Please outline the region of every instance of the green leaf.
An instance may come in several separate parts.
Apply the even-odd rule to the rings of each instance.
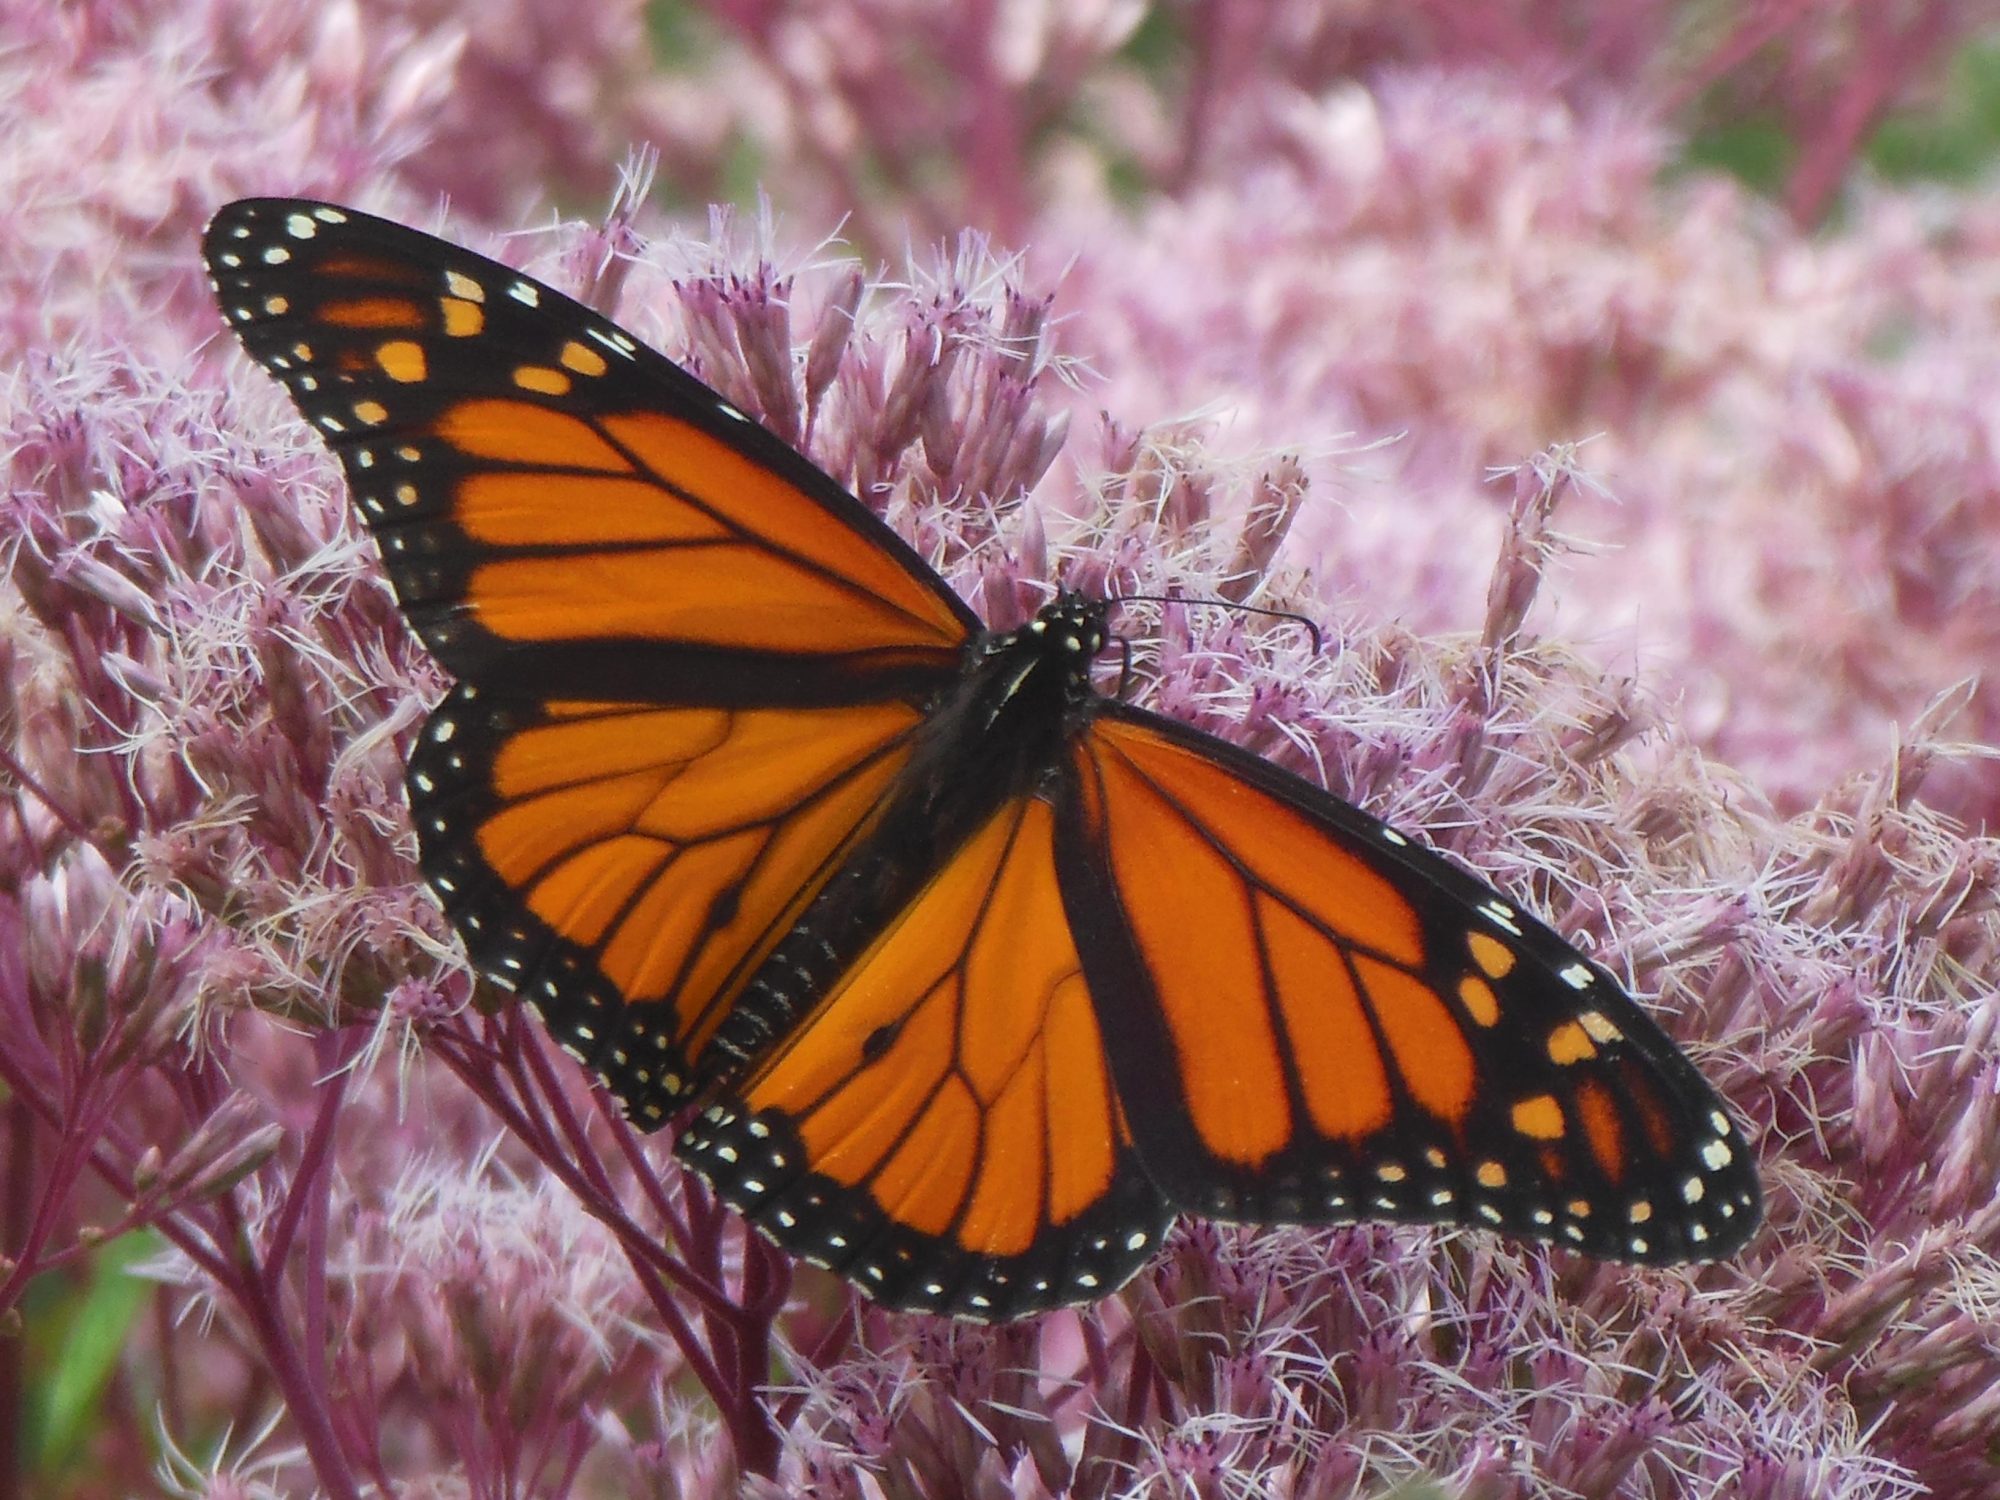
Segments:
[[[1938,101],[1926,111],[1904,111],[1884,121],[1868,143],[1867,154],[1872,165],[1890,180],[1930,179],[1962,183],[1976,180],[2000,162],[2000,41],[1989,40],[1968,45],[1953,60],[1949,80]]]
[[[663,71],[670,73],[697,71],[717,51],[718,39],[704,14],[688,0],[652,0],[643,10],[643,22],[653,57]]]
[[[103,1395],[117,1369],[128,1334],[157,1288],[129,1271],[131,1266],[160,1252],[164,1242],[153,1231],[137,1231],[107,1242],[87,1259],[82,1281],[67,1280],[61,1293],[30,1316],[26,1433],[30,1472],[49,1480],[75,1457],[100,1414]]]
[[[1781,126],[1770,120],[1747,119],[1720,123],[1701,132],[1687,142],[1679,164],[1684,168],[1721,170],[1729,173],[1760,192],[1773,196],[1782,186],[1798,154],[1796,144]]]

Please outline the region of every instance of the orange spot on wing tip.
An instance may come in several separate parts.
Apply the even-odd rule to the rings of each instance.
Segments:
[[[1457,989],[1458,998],[1473,1021],[1483,1027],[1491,1027],[1500,1019],[1500,1009],[1497,998],[1489,984],[1475,975],[1466,975],[1459,982]]]
[[[427,359],[423,347],[412,340],[390,340],[378,345],[375,351],[375,363],[390,379],[405,384],[422,382],[427,376]]]
[[[1552,1062],[1565,1066],[1597,1057],[1597,1050],[1582,1026],[1571,1020],[1560,1024],[1549,1033],[1546,1045],[1547,1054]]]
[[[516,368],[512,374],[513,383],[522,389],[553,396],[567,395],[573,382],[559,370],[543,366],[524,365]]]
[[[454,338],[475,337],[484,330],[484,311],[473,301],[458,297],[446,297],[438,299],[445,333]]]
[[[1489,980],[1505,978],[1517,964],[1517,957],[1513,950],[1504,943],[1488,934],[1476,931],[1468,933],[1467,944],[1474,963]]]
[[[572,340],[564,344],[560,354],[560,363],[567,369],[586,376],[595,377],[603,375],[609,367],[604,357],[584,344]]]
[[[1552,1140],[1561,1138],[1565,1129],[1563,1114],[1559,1103],[1552,1095],[1542,1094],[1518,1101],[1509,1112],[1513,1128],[1522,1135],[1539,1140]]]
[[[1482,1188],[1496,1191],[1507,1186],[1508,1177],[1503,1165],[1496,1161],[1487,1160],[1479,1163],[1475,1171],[1475,1179]]]

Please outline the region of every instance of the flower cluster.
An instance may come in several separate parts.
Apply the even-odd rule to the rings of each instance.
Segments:
[[[23,1392],[16,1485],[38,1493],[288,1496],[1385,1494],[1424,1480],[1453,1495],[1984,1496],[2000,1440],[1995,1318],[2000,1276],[2000,845],[1965,830],[2000,808],[2000,699],[1973,680],[2000,649],[1993,198],[1857,178],[1866,128],[1925,89],[1978,7],[1529,3],[815,5],[204,0],[142,8],[0,1],[0,172],[9,211],[0,289],[0,1392]],[[1485,874],[1634,983],[1746,1123],[1761,1152],[1770,1227],[1728,1264],[1642,1273],[1460,1231],[1177,1229],[1158,1263],[1105,1304],[993,1329],[883,1313],[768,1248],[610,1109],[522,1009],[475,984],[416,873],[402,757],[445,681],[400,617],[330,457],[221,332],[194,251],[211,208],[254,191],[327,195],[448,230],[617,316],[868,499],[997,627],[1018,623],[1057,580],[1298,610],[1322,631],[1238,610],[1134,605],[1132,678],[1147,702],[1322,781]],[[1779,206],[1680,164],[1679,140],[1735,110],[1790,122],[1803,146]],[[755,176],[781,208],[674,224],[630,173],[601,220],[510,237],[540,200],[594,210],[626,140],[653,140],[666,195],[701,203]],[[893,272],[822,242],[842,216]]]

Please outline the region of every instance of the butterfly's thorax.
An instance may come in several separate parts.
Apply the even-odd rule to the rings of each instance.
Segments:
[[[912,790],[927,790],[933,800],[959,798],[978,805],[979,820],[1020,791],[1035,790],[1060,759],[1061,743],[1086,723],[1097,696],[1089,681],[1090,664],[1105,647],[1105,604],[1065,594],[1020,630],[983,634],[967,646],[965,668],[959,680],[928,713],[924,734],[905,779]]]
[[[911,754],[867,834],[746,984],[700,1059],[702,1072],[723,1083],[742,1075],[820,999],[962,845],[1002,808],[1023,793],[1040,793],[1062,760],[1062,743],[1086,724],[1099,697],[1089,682],[1090,663],[1105,649],[1106,604],[1066,593],[1018,631],[982,633],[967,645],[961,675],[930,705]]]

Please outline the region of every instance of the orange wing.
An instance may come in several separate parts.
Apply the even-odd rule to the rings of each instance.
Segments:
[[[1748,1149],[1693,1068],[1608,975],[1514,905],[1380,823],[1254,756],[1142,711],[1109,704],[1075,744],[1057,844],[1060,876],[1134,1141],[1148,1175],[1180,1209],[1226,1219],[1309,1223],[1384,1217],[1487,1225],[1613,1257],[1650,1261],[1716,1257],[1743,1240],[1758,1220],[1758,1189]]]
[[[203,244],[224,313],[249,352],[282,383],[343,464],[355,499],[378,537],[400,604],[452,675],[516,696],[659,702],[823,706],[931,691],[950,678],[977,620],[886,525],[810,463],[693,378],[576,302],[503,266],[401,226],[348,209],[291,200],[242,200],[217,213]]]
[[[558,1035],[600,1069],[638,1120],[656,1124],[691,1083],[724,1066],[698,1054],[748,975],[867,827],[904,757],[918,707],[954,681],[976,618],[901,540],[831,479],[697,381],[574,301],[499,264],[358,211],[295,200],[244,200],[220,211],[203,245],[224,314],[250,353],[281,382],[342,463],[407,616],[459,684],[427,726],[411,759],[412,802],[424,865],[480,970],[534,999]]]
[[[1052,806],[1022,797],[986,824],[754,1074],[685,1129],[675,1150],[777,1244],[855,1280],[888,1305],[997,1320],[1095,1298],[1120,1286],[1157,1250],[1170,1214],[1134,1160],[1101,1041],[1095,1010],[1055,884]]]
[[[870,826],[890,785],[907,760],[918,713],[900,702],[840,710],[679,708],[580,701],[525,706],[460,687],[436,711],[410,760],[411,809],[422,839],[426,873],[484,971],[541,1006],[556,1037],[599,1070],[636,1123],[655,1127],[704,1077],[734,1066],[702,1054],[745,982]]]

